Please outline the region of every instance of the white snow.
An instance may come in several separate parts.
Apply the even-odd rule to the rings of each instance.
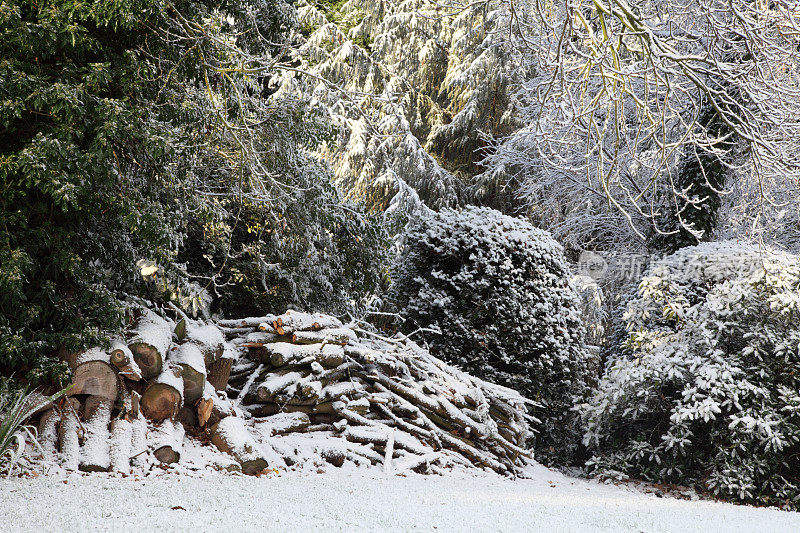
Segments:
[[[661,498],[632,489],[570,478],[538,466],[531,480],[512,480],[492,475],[466,476],[387,475],[373,470],[337,469],[323,474],[284,472],[261,478],[204,471],[202,477],[154,472],[142,478],[123,478],[102,474],[0,479],[0,507],[3,511],[3,529],[16,532],[58,530],[63,532],[80,531],[364,531],[559,531],[732,532],[743,531],[800,532],[800,513],[709,502]]]

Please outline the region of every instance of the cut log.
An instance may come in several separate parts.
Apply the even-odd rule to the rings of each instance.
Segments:
[[[132,450],[133,432],[133,427],[131,422],[125,419],[115,419],[111,425],[111,440],[110,449],[111,467],[113,471],[126,474],[130,472]]]
[[[83,401],[83,406],[81,412],[81,420],[87,423],[92,419],[100,408],[109,407],[109,412],[113,407],[113,402],[102,396],[90,396]]]
[[[268,315],[260,317],[250,317],[242,319],[224,320],[220,320],[217,322],[219,326],[231,328],[257,327],[262,323],[272,323],[272,321],[276,319],[276,315]]]
[[[75,371],[72,388],[68,391],[68,395],[72,396],[79,395],[85,395],[100,396],[112,401],[116,400],[118,393],[118,387],[117,374],[114,368],[106,362],[97,360],[91,360],[78,364]]]
[[[334,317],[318,313],[305,313],[289,310],[284,314],[275,318],[272,322],[274,328],[280,335],[293,333],[297,331],[310,330],[318,330],[328,328],[340,328],[344,325],[339,320]]]
[[[59,449],[61,453],[63,467],[70,470],[77,470],[80,463],[80,434],[82,430],[78,414],[80,407],[79,401],[75,398],[70,397],[65,399],[62,409],[63,413],[62,417],[63,419],[58,431]]]
[[[138,381],[142,378],[141,371],[135,361],[133,354],[126,344],[120,340],[112,341],[111,351],[109,353],[109,359],[111,363],[118,371],[122,376],[133,381]]]
[[[150,437],[152,443],[153,455],[156,459],[162,463],[175,463],[179,461],[182,449],[182,445],[185,432],[183,427],[180,423],[170,420],[165,420],[155,427]]]
[[[174,332],[178,342],[183,342],[186,337],[187,333],[187,323],[186,318],[182,318],[176,325]]]
[[[186,340],[196,345],[200,350],[204,356],[205,364],[209,365],[213,362],[223,356],[225,341],[223,332],[215,325],[211,324],[204,325],[199,327],[188,324]]]
[[[356,339],[355,334],[349,328],[337,328],[333,329],[324,329],[317,331],[297,331],[292,336],[292,342],[296,344],[309,344],[324,343],[338,344],[343,346]]]
[[[146,436],[147,432],[147,423],[143,417],[130,419],[131,427],[131,449],[130,462],[133,467],[140,467],[145,464],[147,460],[146,453],[148,449]]]
[[[309,414],[297,412],[295,413],[281,413],[254,420],[261,433],[270,436],[302,431],[308,428],[311,424]]]
[[[257,397],[263,402],[267,402],[273,399],[277,393],[298,382],[302,377],[301,372],[290,372],[283,374],[270,374],[266,380],[257,387]]]
[[[227,388],[230,377],[231,370],[234,360],[230,358],[223,357],[214,362],[209,365],[208,370],[207,381],[218,391],[223,391]]]
[[[183,384],[182,379],[174,369],[167,369],[159,376],[158,380],[150,385],[145,391],[141,399],[141,407],[144,414],[148,419],[156,422],[173,418],[177,415],[182,403],[182,390]]]
[[[131,391],[130,400],[130,409],[129,414],[134,418],[139,418],[140,409],[141,395],[135,391]]]
[[[242,419],[237,417],[227,417],[216,424],[212,430],[211,437],[212,442],[220,450],[231,455],[240,463],[243,474],[254,474],[260,472],[270,466],[266,454],[248,431]]]
[[[129,342],[129,347],[133,355],[134,360],[139,367],[143,378],[150,379],[159,375],[163,367],[164,357],[171,342],[173,328],[170,322],[149,311],[141,317],[133,331],[134,336]]]
[[[170,350],[168,358],[171,364],[178,366],[182,369],[181,373],[183,381],[183,397],[185,405],[190,406],[194,405],[197,400],[202,397],[206,381],[206,369],[204,356],[200,348],[195,344],[190,342]]]
[[[56,458],[58,437],[58,427],[61,417],[59,413],[55,408],[51,408],[43,413],[39,420],[38,429],[38,440],[41,448],[42,454],[45,460],[53,460]]]
[[[111,436],[109,432],[109,426],[113,402],[103,397],[94,396],[87,399],[87,404],[90,400],[94,400],[85,427],[86,435],[81,452],[81,459],[79,470],[86,472],[108,471],[111,467],[110,446]]]
[[[199,420],[198,420],[196,408],[192,406],[184,405],[179,411],[176,420],[186,428],[194,428],[199,427]]]
[[[296,345],[288,343],[276,343],[265,346],[265,353],[269,356],[269,360],[263,360],[270,363],[274,366],[282,366],[287,363],[299,361],[308,358],[319,363],[326,368],[332,368],[340,365],[344,360],[344,352],[341,346],[329,344],[321,345]]]

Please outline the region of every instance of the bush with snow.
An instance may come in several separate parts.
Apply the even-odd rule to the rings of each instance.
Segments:
[[[541,421],[533,426],[537,432],[535,447],[538,459],[547,462],[566,462],[571,461],[580,441],[573,408],[575,399],[585,396],[589,355],[583,343],[585,332],[579,318],[577,297],[569,281],[569,274],[561,246],[546,233],[531,226],[528,222],[507,216],[488,208],[469,207],[461,211],[447,209],[421,217],[410,225],[405,238],[405,246],[393,272],[392,301],[405,319],[404,327],[407,332],[425,328],[421,333],[435,355],[463,367],[469,372],[515,389],[539,404],[531,412]]]
[[[722,497],[748,502],[785,505],[798,509],[800,498],[800,277],[800,260],[796,256],[732,242],[708,243],[684,249],[652,265],[627,309],[625,320],[630,334],[622,352],[610,360],[595,397],[581,409],[588,429],[584,441],[597,452],[588,465],[598,474],[617,477],[631,476],[657,482],[693,485]]]

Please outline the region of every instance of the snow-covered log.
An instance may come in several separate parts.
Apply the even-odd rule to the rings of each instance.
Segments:
[[[240,463],[243,474],[253,474],[261,471],[269,466],[268,455],[250,433],[241,418],[233,417],[227,417],[216,424],[212,431],[211,438],[213,443],[222,451],[231,455]]]
[[[132,332],[132,337],[128,345],[141,372],[143,378],[150,379],[159,375],[163,367],[164,358],[171,343],[174,326],[171,321],[163,318],[151,311],[146,309]]]
[[[111,438],[109,427],[113,402],[104,397],[89,397],[84,408],[86,421],[84,425],[86,431],[83,445],[81,449],[81,458],[79,469],[86,472],[101,471],[108,471],[111,466],[111,458],[109,445]]]
[[[172,367],[167,369],[159,375],[155,382],[151,383],[145,391],[141,399],[141,406],[145,416],[152,421],[158,421],[175,418],[182,405],[183,381],[181,377],[179,368]]]
[[[174,347],[169,351],[168,362],[181,368],[181,376],[183,380],[183,399],[185,405],[194,405],[203,394],[205,388],[206,378],[206,367],[204,353],[198,345],[192,342],[187,343]]]
[[[119,339],[112,341],[111,351],[109,353],[109,361],[118,371],[120,375],[132,381],[138,381],[142,379],[141,371],[135,361],[133,354],[127,345],[122,341]]]
[[[182,424],[173,420],[167,419],[154,427],[149,438],[152,443],[153,456],[161,463],[174,463],[179,462],[182,450],[185,431]]]

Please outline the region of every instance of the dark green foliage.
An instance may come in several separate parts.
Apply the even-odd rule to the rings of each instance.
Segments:
[[[354,206],[343,204],[330,185],[328,171],[304,153],[332,133],[317,113],[302,101],[267,101],[269,73],[265,68],[294,19],[292,9],[278,0],[182,1],[168,3],[160,0],[116,1],[42,1],[0,2],[0,373],[15,372],[32,383],[57,377],[64,369],[45,356],[63,348],[71,351],[95,343],[121,325],[121,299],[130,294],[171,298],[199,309],[209,305],[203,287],[232,286],[231,298],[219,302],[218,309],[233,312],[258,306],[317,305],[328,310],[345,308],[343,301],[377,285],[381,274],[370,255],[381,238],[378,225]],[[324,269],[337,272],[320,302],[310,299],[311,278],[319,287]],[[160,265],[158,286],[142,279],[136,262],[144,260]],[[266,295],[275,284],[285,295],[273,301]],[[355,269],[362,275],[354,282],[342,280]],[[362,246],[354,245],[353,235],[363,236]]]
[[[519,219],[511,218],[489,208],[469,207],[460,212],[448,209],[421,217],[409,227],[401,256],[393,272],[391,299],[405,321],[403,328],[408,333],[427,327],[422,335],[434,354],[474,374],[517,390],[540,404],[531,411],[541,422],[535,425],[537,459],[553,463],[567,463],[573,460],[580,439],[571,406],[587,392],[589,356],[584,346],[584,329],[579,320],[577,297],[568,281],[569,274],[562,249],[548,234]]]

